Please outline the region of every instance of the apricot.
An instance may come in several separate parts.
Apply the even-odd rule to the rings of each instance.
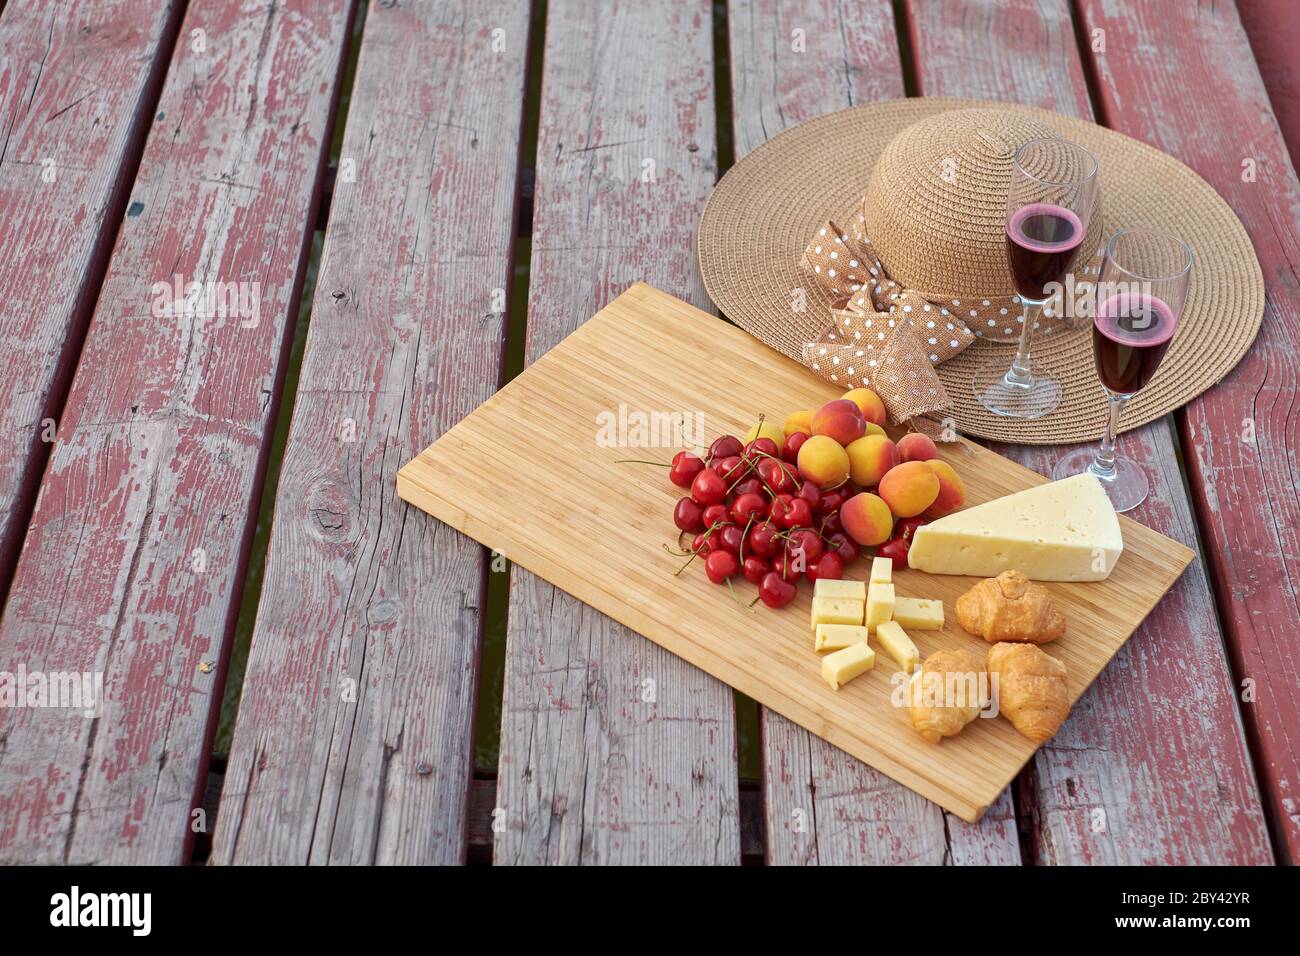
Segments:
[[[922,433],[914,432],[902,436],[897,444],[900,460],[904,462],[911,461],[925,461],[940,458],[934,440]]]
[[[783,425],[783,433],[787,437],[796,432],[801,432],[807,435],[812,435],[812,424],[813,410],[805,409],[790,413],[786,418]]]
[[[919,515],[932,505],[938,497],[940,486],[939,476],[928,466],[928,462],[913,461],[902,463],[889,470],[879,481],[878,494],[888,505],[893,514],[898,517],[911,517]]]
[[[887,433],[883,427],[869,421],[866,424],[866,428],[865,435],[878,435],[887,437]]]
[[[928,518],[940,518],[957,510],[965,505],[965,493],[964,484],[951,465],[942,460],[937,459],[924,462],[937,475],[939,482],[939,492],[934,501],[924,513]]]
[[[861,415],[867,422],[882,426],[886,421],[886,410],[881,398],[872,390],[864,387],[852,389],[845,393],[844,399],[854,402],[859,409]]]
[[[842,446],[846,446],[864,435],[866,422],[855,402],[839,398],[825,404],[814,413],[812,420],[812,435],[830,437]]]
[[[850,475],[853,481],[862,487],[872,487],[877,485],[884,474],[900,463],[896,445],[888,438],[881,435],[869,434],[849,444],[846,449],[850,463]]]
[[[759,437],[766,437],[772,440],[777,446],[779,455],[785,441],[785,434],[781,428],[764,419],[762,423],[756,424],[745,433],[744,444],[748,445],[752,441]]]
[[[797,466],[801,476],[821,489],[837,486],[847,480],[850,468],[849,456],[843,447],[831,437],[823,435],[814,435],[806,440],[799,449],[797,457]]]
[[[840,515],[845,532],[859,544],[865,546],[879,545],[888,539],[892,533],[894,517],[889,507],[881,497],[868,492],[862,492],[851,498],[841,506]]]

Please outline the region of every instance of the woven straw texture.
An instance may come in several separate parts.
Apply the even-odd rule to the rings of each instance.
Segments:
[[[987,282],[990,275],[1006,275],[1002,229],[1004,194],[989,202],[1009,174],[979,160],[1004,153],[1001,145],[956,136],[950,150],[958,183],[969,176],[969,209],[945,189],[942,202],[916,184],[954,169],[915,170],[941,153],[933,145],[910,158],[899,150],[897,179],[910,185],[901,197],[873,202],[885,177],[871,177],[877,161],[899,131],[929,118],[927,135],[941,135],[947,122],[937,115],[951,110],[996,109],[1001,127],[1019,138],[1041,127],[1087,147],[1099,158],[1102,205],[1084,249],[1121,228],[1143,226],[1175,234],[1190,244],[1195,256],[1191,287],[1179,330],[1158,374],[1124,409],[1122,430],[1136,428],[1188,402],[1224,377],[1247,351],[1261,325],[1264,303],[1263,275],[1243,225],[1212,187],[1178,160],[1134,139],[1083,120],[1013,104],[954,98],[909,98],[847,109],[803,123],[754,150],[724,176],[703,211],[698,237],[700,268],[707,291],[724,315],[765,343],[799,361],[807,343],[820,339],[831,320],[829,296],[800,269],[800,259],[817,226],[827,220],[850,222],[863,208],[863,195],[870,181],[868,230],[913,230],[929,221],[936,233],[949,236],[968,229],[972,245],[939,270],[935,247],[885,263],[898,282],[936,294],[945,282]],[[1034,359],[1061,380],[1064,398],[1056,412],[1035,421],[1002,418],[986,411],[975,399],[970,384],[976,367],[991,356],[1010,365],[1015,344],[981,340],[937,367],[951,402],[947,414],[964,434],[1026,444],[1051,444],[1097,440],[1104,427],[1105,401],[1094,367],[1087,325],[1035,336]],[[1006,287],[963,290],[966,295],[998,296],[1010,287]]]

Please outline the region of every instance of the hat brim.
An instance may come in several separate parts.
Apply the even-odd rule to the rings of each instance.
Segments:
[[[830,320],[826,297],[799,269],[799,258],[812,232],[826,219],[846,221],[857,207],[876,158],[896,134],[919,119],[952,109],[995,108],[1025,112],[1098,155],[1107,233],[1138,225],[1175,234],[1190,244],[1195,258],[1191,286],[1178,332],[1157,376],[1124,410],[1123,430],[1138,427],[1183,405],[1222,379],[1248,350],[1262,323],[1264,300],[1262,272],[1247,233],[1229,206],[1205,180],[1175,158],[1128,136],[1084,120],[1017,104],[958,98],[918,97],[853,107],[802,123],[755,149],[726,173],[705,205],[698,232],[698,257],[705,288],[723,315],[765,343],[798,361],[805,343],[818,339]],[[1089,331],[1065,328],[1035,342],[1034,357],[1062,382],[1062,400],[1057,411],[1034,421],[1001,418],[982,408],[970,387],[976,367],[993,357],[1010,362],[1015,346],[981,341],[939,367],[958,430],[973,436],[1032,445],[1096,440],[1104,426],[1105,400],[1094,369]]]

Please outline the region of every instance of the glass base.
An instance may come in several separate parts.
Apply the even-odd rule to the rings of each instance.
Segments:
[[[1022,379],[1015,376],[1008,365],[989,363],[977,369],[973,381],[974,397],[990,412],[1005,417],[1024,419],[1038,419],[1054,411],[1060,404],[1062,391],[1059,382],[1040,368],[1031,364],[1029,375]]]
[[[1108,475],[1093,468],[1096,451],[1095,446],[1080,448],[1059,460],[1053,468],[1052,477],[1057,480],[1090,471],[1098,478],[1117,512],[1124,512],[1135,508],[1145,500],[1149,491],[1149,481],[1143,468],[1131,459],[1116,456],[1114,474]]]

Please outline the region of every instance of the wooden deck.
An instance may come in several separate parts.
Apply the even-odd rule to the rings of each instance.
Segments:
[[[8,2],[0,17],[0,673],[102,672],[105,698],[96,714],[0,707],[0,863],[1192,863],[1294,863],[1300,860],[1300,505],[1294,461],[1300,450],[1300,187],[1297,176],[1300,10],[1283,0],[901,0],[568,0],[462,3],[331,0]],[[1069,722],[978,825],[968,825],[733,690],[395,498],[395,470],[632,282],[641,279],[710,309],[695,264],[694,233],[705,198],[727,166],[787,127],[849,105],[922,93],[1018,101],[1094,119],[1180,157],[1225,196],[1250,232],[1268,284],[1264,327],[1252,351],[1224,382],[1186,407],[1121,439],[1152,477],[1153,495],[1133,516],[1197,550],[1198,559],[1078,705]],[[255,313],[197,317],[158,308],[174,281],[238,287]],[[242,608],[251,638],[229,753],[213,753]],[[1062,449],[998,446],[999,451],[1045,472]],[[656,706],[639,705],[647,679],[656,685]]]

